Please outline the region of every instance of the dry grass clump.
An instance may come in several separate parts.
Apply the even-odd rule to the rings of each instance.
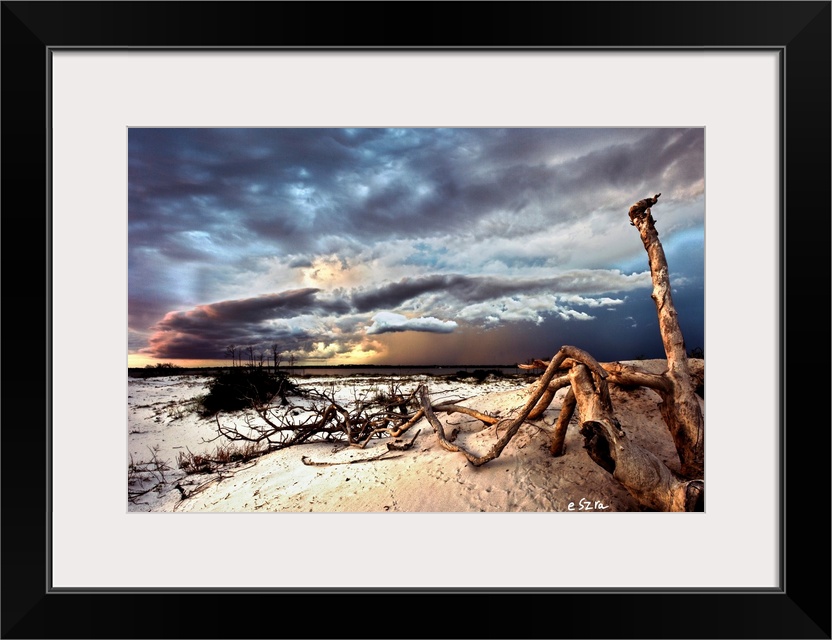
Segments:
[[[213,473],[222,467],[235,463],[244,463],[268,453],[269,448],[255,442],[247,442],[238,446],[232,444],[218,445],[212,454],[195,454],[188,449],[186,453],[180,451],[177,461],[177,466],[187,474]]]

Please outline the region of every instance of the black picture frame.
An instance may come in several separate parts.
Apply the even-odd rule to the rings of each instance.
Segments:
[[[393,2],[11,2],[2,2],[2,303],[2,501],[2,596],[2,638],[130,638],[371,637],[658,638],[830,638],[830,431],[827,375],[814,376],[814,369],[829,356],[830,312],[830,2]],[[50,51],[68,47],[89,49],[160,48],[222,48],[468,49],[472,50],[545,48],[610,49],[778,50],[784,86],[781,97],[781,344],[760,346],[781,362],[780,394],[782,554],[779,590],[607,591],[391,590],[211,591],[54,592],[49,586],[49,424],[51,407],[50,351],[49,200]],[[756,491],[752,459],[739,472],[748,478],[747,491]],[[579,545],[580,540],[551,544],[553,554]],[[680,544],[679,571],[684,571],[684,547]]]

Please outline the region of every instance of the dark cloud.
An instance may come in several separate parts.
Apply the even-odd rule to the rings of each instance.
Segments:
[[[373,316],[373,323],[367,330],[367,335],[374,335],[387,333],[414,332],[439,333],[452,333],[458,325],[453,321],[445,321],[432,317],[407,318],[404,315],[386,312],[382,312]]]
[[[538,278],[513,278],[490,276],[468,276],[460,274],[433,275],[416,278],[404,278],[394,283],[388,283],[373,289],[362,290],[352,295],[352,302],[358,312],[394,308],[423,294],[436,293],[467,303],[476,303],[508,296],[548,293],[556,294],[581,292],[595,294],[614,292],[630,289],[633,282],[644,283],[643,277],[624,276],[617,272],[602,272],[585,270],[565,273],[559,276]]]
[[[355,293],[352,297],[352,301],[357,311],[364,312],[373,310],[394,308],[406,301],[423,294],[435,291],[443,291],[455,282],[464,283],[468,280],[465,276],[453,275],[435,275],[417,278],[405,278],[395,283],[390,283],[368,290]]]
[[[270,352],[273,345],[278,345],[280,351],[289,352],[302,352],[311,350],[311,345],[319,336],[297,329],[245,326],[216,325],[212,326],[191,327],[188,331],[169,329],[159,329],[146,340],[148,346],[138,352],[160,359],[199,359],[216,360],[226,358],[227,348],[232,345],[243,350],[251,346],[258,352]]]
[[[247,323],[258,322],[265,319],[287,317],[307,312],[313,309],[318,289],[304,289],[260,296],[242,300],[234,300],[202,305],[190,311],[170,313],[159,323],[159,327],[180,330],[192,328],[211,323]]]
[[[345,312],[350,308],[340,300],[330,301],[319,299],[317,295],[320,289],[307,288],[273,294],[268,294],[249,299],[224,301],[198,307],[194,312],[185,315],[195,315],[223,322],[258,322],[266,319],[290,317],[318,311],[335,312]]]
[[[130,207],[131,247],[147,243],[185,258],[182,232],[200,230],[217,237],[217,242],[241,246],[259,236],[284,247],[315,249],[317,234],[325,227],[330,234],[368,238],[423,235],[460,228],[495,212],[529,213],[549,212],[563,220],[583,215],[598,206],[597,195],[611,188],[628,190],[627,200],[642,197],[639,187],[664,182],[662,172],[675,165],[674,182],[693,180],[703,172],[703,130],[649,129],[613,130],[518,129],[514,130],[468,129],[357,130],[350,134],[342,130],[312,129],[130,129]],[[609,136],[609,145],[584,154],[577,153],[582,130],[598,146]],[[670,192],[675,184],[658,185]]]
[[[149,339],[149,348],[146,352],[158,357],[175,358],[221,358],[225,348],[230,343],[268,345],[275,341],[283,342],[290,341],[294,347],[313,338],[306,331],[273,324],[269,325],[267,321],[278,320],[307,315],[328,315],[348,312],[349,307],[343,300],[318,298],[318,289],[309,288],[259,296],[254,298],[218,302],[199,306],[187,311],[169,313],[153,327],[153,333]],[[189,349],[200,356],[186,356]]]

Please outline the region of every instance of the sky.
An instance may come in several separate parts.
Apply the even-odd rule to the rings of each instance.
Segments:
[[[417,128],[413,129],[237,128],[130,128],[128,134],[128,366],[144,366],[167,362],[184,366],[229,364],[228,347],[270,355],[273,349],[302,365],[373,364],[412,365],[511,364],[552,357],[565,343],[585,349],[601,361],[664,356],[658,328],[647,255],[627,212],[634,201],[662,193],[652,211],[668,262],[673,298],[688,349],[704,348],[704,128]]]

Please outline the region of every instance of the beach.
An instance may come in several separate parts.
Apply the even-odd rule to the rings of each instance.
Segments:
[[[128,510],[134,512],[324,512],[354,513],[377,512],[459,513],[470,512],[615,512],[643,510],[630,494],[586,454],[575,415],[568,428],[564,456],[552,457],[548,444],[567,389],[560,390],[542,418],[524,423],[498,458],[476,468],[461,453],[444,450],[430,424],[423,418],[398,439],[400,444],[413,444],[405,450],[387,450],[388,438],[374,438],[362,449],[343,442],[311,442],[274,451],[250,460],[229,463],[211,473],[188,474],[176,464],[180,455],[209,454],[225,442],[217,437],[217,419],[226,424],[241,420],[241,415],[229,414],[206,420],[194,410],[198,397],[206,392],[210,377],[195,375],[128,378]],[[480,383],[468,383],[429,376],[409,376],[395,380],[405,391],[424,383],[434,404],[450,401],[501,419],[516,416],[532,392],[535,377],[490,377]],[[623,429],[634,441],[656,454],[672,471],[680,467],[671,436],[658,411],[659,395],[645,388],[620,388],[611,384],[611,398]],[[466,414],[436,412],[446,432],[469,451],[484,455],[499,437],[500,423],[488,425]],[[343,399],[372,385],[382,388],[391,379],[356,376],[297,380],[311,386],[329,385],[330,391]],[[638,361],[637,365],[659,373],[666,363],[662,360]]]

